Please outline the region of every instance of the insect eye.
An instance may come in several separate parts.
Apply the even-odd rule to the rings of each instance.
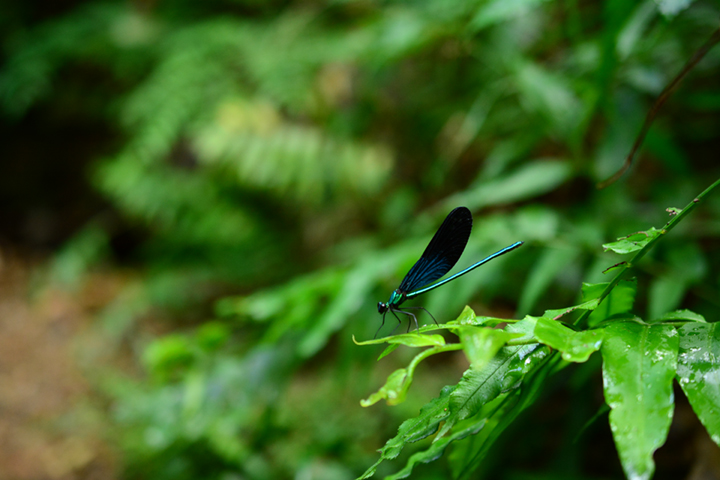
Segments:
[[[382,302],[378,302],[378,312],[381,313],[381,314],[386,312],[387,308],[386,304],[385,304]]]

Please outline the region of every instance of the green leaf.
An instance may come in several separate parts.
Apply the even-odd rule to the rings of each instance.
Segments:
[[[655,9],[651,2],[638,2],[640,3],[617,36],[616,46],[617,54],[620,59],[625,60],[638,49],[645,37],[647,27],[656,15]]]
[[[448,446],[454,441],[463,439],[471,435],[475,435],[483,429],[488,421],[484,417],[477,420],[473,419],[465,422],[454,429],[452,434],[435,440],[430,447],[423,451],[418,452],[412,455],[406,464],[403,469],[392,475],[386,477],[386,480],[393,480],[407,478],[410,476],[415,465],[419,463],[428,463],[433,461],[440,457]]]
[[[427,325],[420,327],[419,331],[414,332],[413,334],[422,333],[438,330],[445,330],[458,331],[467,326],[495,326],[502,323],[511,323],[516,321],[510,319],[482,316],[476,316],[475,312],[467,304],[457,319],[444,323]],[[395,336],[386,338],[391,338],[402,337],[400,334]],[[378,342],[378,340],[373,340],[373,342]],[[379,341],[384,341],[384,338]]]
[[[576,310],[593,310],[597,308],[599,303],[599,299],[595,298],[578,305],[561,309],[546,310],[543,314],[543,317],[557,319],[563,316]]]
[[[495,24],[512,19],[525,14],[548,0],[492,0],[484,5],[479,9],[470,23],[470,27],[473,31],[482,29]]]
[[[459,329],[458,333],[465,353],[473,369],[481,369],[490,361],[509,339],[514,338],[521,337],[523,334],[514,334],[506,332],[502,330],[490,328],[464,327]]]
[[[589,283],[583,282],[582,287],[582,298],[583,302],[590,301],[588,300],[596,299],[600,297],[602,293],[609,284],[609,282],[599,283]]]
[[[605,251],[610,250],[620,254],[628,254],[640,250],[652,240],[656,237],[664,233],[664,230],[658,230],[653,227],[646,231],[642,231],[618,238],[616,242],[612,242],[607,244],[602,244]]]
[[[686,309],[678,310],[671,312],[666,313],[658,318],[647,323],[657,323],[665,321],[672,321],[674,320],[694,322],[706,323],[705,318],[701,315]]]
[[[406,368],[401,368],[390,374],[385,384],[379,390],[360,402],[361,406],[366,407],[370,406],[383,399],[387,399],[388,405],[395,405],[403,402],[408,388],[412,380],[412,377]]]
[[[539,358],[546,356],[547,351],[535,352],[540,345],[534,344],[511,347],[504,347],[481,369],[471,369],[465,372],[457,387],[451,395],[450,404],[451,415],[443,426],[435,441],[447,433],[458,422],[474,415],[487,403],[502,393],[519,387],[525,374]],[[524,334],[531,334],[535,325],[534,319],[530,318],[506,327],[507,333]]]
[[[538,347],[534,358],[528,359],[533,365],[523,380],[522,388],[515,389],[486,405],[479,415],[465,422],[477,421],[476,418],[488,418],[483,423],[483,428],[478,434],[459,443],[450,455],[449,460],[453,473],[453,477],[459,480],[477,478],[475,472],[501,434],[508,428],[523,411],[534,403],[546,382],[547,377],[568,363],[561,362],[559,356],[550,354],[548,347]],[[537,355],[541,352],[545,352],[544,356]]]
[[[422,407],[418,416],[407,420],[402,423],[399,428],[396,436],[386,442],[385,446],[380,450],[381,454],[381,458],[362,475],[360,479],[370,478],[375,472],[379,464],[384,460],[390,460],[396,458],[402,450],[407,444],[416,442],[423,439],[437,431],[439,423],[443,421],[449,414],[448,406],[450,393],[457,387],[453,386],[448,386],[442,389],[440,396]]]
[[[467,305],[466,305],[461,313],[456,320],[448,322],[448,324],[469,325],[476,325],[476,315],[473,309]]]
[[[508,340],[508,346],[517,346],[527,344],[535,344],[533,333],[537,318],[527,315],[521,320],[510,324],[505,327],[505,331],[514,335],[512,339]]]
[[[372,345],[386,343],[392,345],[394,344],[412,347],[441,346],[445,345],[445,339],[440,335],[426,335],[415,333],[406,333],[383,338],[364,341],[360,342],[356,341],[353,334],[353,342],[357,345]]]
[[[682,11],[686,9],[692,4],[694,0],[655,0],[656,5],[657,3],[658,8],[663,15],[667,17],[673,17]]]
[[[391,353],[400,346],[398,345],[400,344],[389,344],[384,350],[378,358],[378,362],[380,360]]]
[[[634,303],[637,287],[637,280],[634,278],[630,280],[621,280],[613,289],[608,296],[604,298],[598,306],[590,315],[588,322],[589,326],[594,326],[614,315],[620,314],[630,311]]]
[[[450,443],[471,437],[475,446],[480,448],[482,454],[471,456],[470,461],[476,460],[482,456],[507,426],[532,402],[542,382],[531,385],[527,388],[518,388],[523,381],[524,376],[538,367],[547,357],[549,353],[548,348],[537,345],[529,345],[520,347],[507,347],[502,350],[509,353],[510,361],[495,363],[503,353],[495,357],[483,370],[491,375],[485,375],[473,370],[468,370],[465,374],[466,383],[461,382],[450,394],[450,415],[440,414],[445,423],[430,447],[411,456],[404,468],[387,479],[407,478],[416,464],[432,462],[442,455]],[[533,322],[527,322],[521,329],[526,330],[528,326],[532,327]],[[460,401],[460,405],[453,405],[453,396],[455,401]],[[447,423],[452,423],[453,427],[451,433]],[[551,369],[545,369],[545,374],[549,373]],[[489,428],[487,436],[482,434]],[[461,421],[458,414],[464,417]],[[492,365],[496,365],[494,372]]]
[[[717,413],[720,402],[720,330],[717,323],[707,324],[690,323],[679,329],[680,336],[677,375],[680,385],[687,397],[693,409],[715,443],[720,445],[720,417]]]
[[[188,338],[179,334],[171,334],[156,340],[149,345],[143,353],[143,363],[155,376],[164,381],[177,377],[179,373],[189,368],[195,360],[196,356],[192,344]]]
[[[492,326],[496,326],[503,323],[512,323],[516,321],[514,319],[510,319],[493,317],[483,316],[477,316],[474,325],[481,326],[486,326],[490,327]]]
[[[568,179],[572,173],[572,169],[570,163],[564,160],[548,159],[539,159],[524,164],[506,175],[483,183],[477,187],[462,193],[454,195],[445,202],[446,206],[464,205],[471,209],[476,209],[491,205],[505,204],[535,197],[553,190]]]
[[[623,468],[628,479],[635,480],[651,478],[655,468],[652,453],[665,442],[672,418],[674,402],[672,381],[675,374],[678,351],[679,336],[673,327],[662,325],[646,326],[634,323],[616,323],[608,325],[602,347],[604,392],[606,401],[611,408],[610,425]]]
[[[399,369],[392,373],[388,378],[385,384],[379,390],[360,402],[363,407],[369,406],[383,399],[387,400],[388,405],[396,405],[404,401],[407,392],[412,382],[415,370],[417,366],[421,361],[430,356],[444,351],[461,349],[457,343],[445,346],[437,346],[423,351],[414,357],[407,368]]]
[[[451,328],[453,327],[470,325],[475,326],[494,326],[503,323],[508,322],[508,319],[483,316],[476,316],[475,312],[470,307],[466,305],[458,318],[454,320],[450,321],[443,325],[446,328]],[[422,327],[420,331],[424,331]]]
[[[586,361],[593,352],[599,350],[604,336],[604,330],[590,330],[579,332],[573,330],[561,323],[547,318],[539,318],[534,329],[534,334],[538,341],[553,348],[562,352],[562,357],[565,361],[582,363]]]

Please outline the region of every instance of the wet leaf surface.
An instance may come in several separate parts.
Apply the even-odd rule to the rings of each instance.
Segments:
[[[652,453],[665,442],[673,415],[674,401],[672,382],[675,374],[678,352],[679,336],[673,327],[661,325],[648,326],[624,322],[606,326],[606,335],[601,350],[603,357],[603,375],[605,399],[610,408],[610,425],[623,468],[628,479],[638,480],[651,478],[655,469]]]
[[[680,336],[677,375],[681,387],[688,398],[694,410],[716,444],[720,445],[720,417],[717,412],[720,405],[720,328],[716,328],[717,324],[704,324],[692,323],[684,326],[679,330]]]

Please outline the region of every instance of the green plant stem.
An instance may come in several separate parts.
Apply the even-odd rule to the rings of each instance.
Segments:
[[[452,344],[448,344],[441,346],[435,346],[424,350],[420,353],[415,356],[410,363],[407,368],[408,375],[413,375],[416,368],[419,363],[430,356],[440,353],[452,351],[462,350],[463,347],[461,343],[454,343]]]
[[[450,344],[447,344],[443,346],[436,346],[425,350],[419,354],[414,357],[409,366],[414,369],[417,364],[421,361],[430,356],[439,353],[461,350],[463,348],[461,343],[454,343]]]
[[[627,271],[636,263],[649,252],[660,239],[673,228],[701,202],[703,198],[720,184],[720,177],[695,198],[680,212],[671,219],[662,229],[661,234],[652,239],[634,255],[632,259],[620,266],[621,270],[609,283],[600,295],[598,305],[609,295],[612,290],[619,282]],[[573,324],[585,329],[587,320],[592,311],[587,309]]]

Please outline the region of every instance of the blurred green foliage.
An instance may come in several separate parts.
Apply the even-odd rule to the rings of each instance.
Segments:
[[[373,362],[380,352],[354,346],[350,337],[371,338],[379,322],[375,304],[387,297],[423,249],[440,220],[455,206],[467,205],[477,219],[462,265],[520,239],[526,246],[421,299],[441,323],[456,317],[466,303],[497,317],[523,316],[578,303],[581,282],[601,283],[604,269],[621,260],[599,248],[611,239],[665,222],[664,208],[681,206],[720,175],[717,157],[720,126],[720,51],[712,50],[663,108],[636,164],[619,183],[598,192],[593,185],[619,169],[655,97],[718,26],[720,5],[716,0],[608,1],[469,0],[276,2],[239,1],[185,2],[175,0],[161,3],[89,2],[66,14],[29,26],[6,16],[0,102],[5,122],[18,121],[44,105],[83,111],[114,127],[122,139],[114,154],[96,160],[89,173],[90,182],[110,201],[114,211],[93,220],[56,255],[52,276],[69,286],[100,261],[113,261],[112,240],[126,231],[140,231],[142,240],[124,261],[142,272],[99,317],[115,344],[130,343],[148,375],[141,381],[110,375],[102,383],[112,397],[127,478],[291,478],[354,479],[376,460],[375,450],[445,385],[456,385],[468,363],[458,355],[420,369],[404,404],[362,410],[357,402],[379,387],[390,372],[408,364],[412,354],[404,347],[379,365]],[[639,268],[634,310],[650,321],[682,306],[715,320],[718,309],[720,202],[716,194],[649,253]],[[530,464],[558,477],[584,478],[583,443],[564,454],[539,455],[528,439],[516,444],[517,475]],[[158,312],[177,320],[168,336],[150,339],[137,324]],[[579,412],[571,420],[584,422],[598,405],[591,391],[571,391]],[[413,478],[449,476],[448,465],[437,462],[414,471]],[[500,452],[477,475],[497,476],[507,455]],[[593,378],[578,366],[576,383],[592,385]],[[558,446],[578,433],[570,420]],[[620,464],[609,464],[604,474],[617,475]],[[378,474],[399,470],[381,464]]]

